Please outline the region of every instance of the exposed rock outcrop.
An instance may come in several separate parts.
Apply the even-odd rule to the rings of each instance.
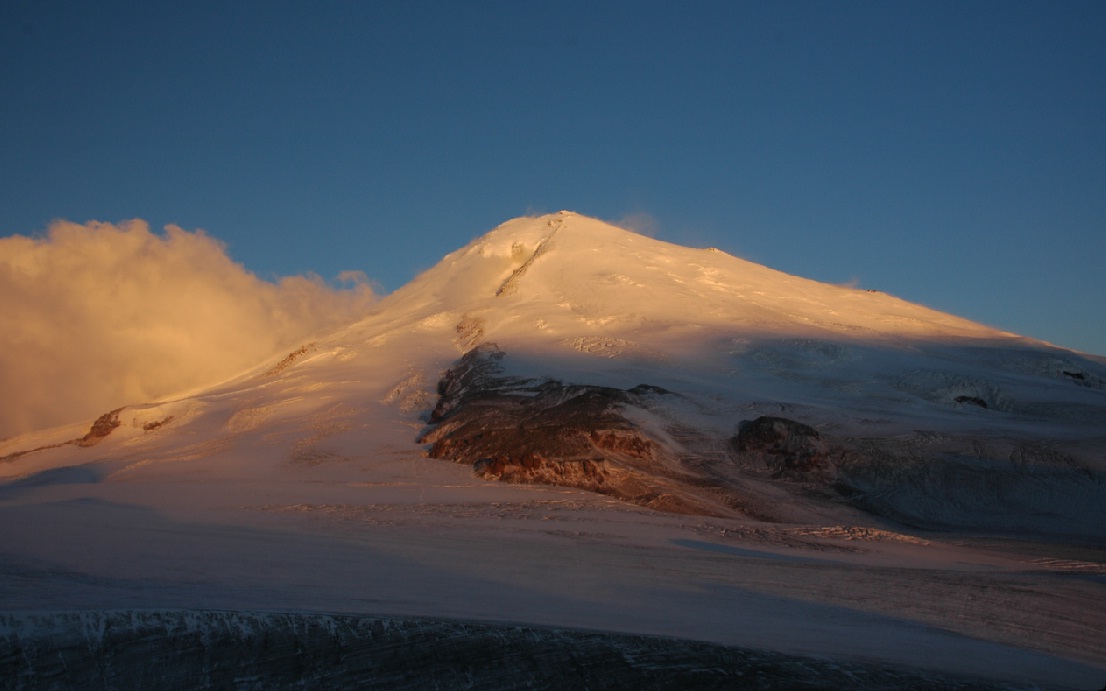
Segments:
[[[84,436],[57,443],[16,451],[0,458],[0,462],[9,462],[30,454],[69,445],[84,447],[94,446],[113,432],[121,423],[119,416],[124,408],[118,408],[102,415],[93,422],[89,430]],[[171,421],[171,416],[154,427],[149,429],[154,429]]]
[[[278,374],[294,364],[299,358],[315,348],[315,343],[311,342],[291,352],[279,362],[262,375],[268,377],[274,376]]]
[[[121,423],[119,418],[119,414],[124,408],[120,408],[104,414],[95,420],[87,434],[83,437],[73,442],[80,446],[85,447],[95,445],[104,438],[110,435]]]
[[[797,491],[809,496],[812,489],[833,501],[837,496],[833,482],[837,468],[830,458],[843,452],[822,440],[814,427],[780,417],[762,417],[742,424],[737,435],[730,439],[671,417],[670,410],[690,405],[686,399],[663,388],[646,383],[627,389],[512,376],[505,372],[506,353],[488,342],[470,350],[439,380],[438,401],[429,418],[431,425],[417,441],[429,445],[428,456],[471,465],[476,476],[513,483],[536,483],[579,488],[662,511],[715,516],[745,516],[765,520],[797,520],[801,518],[779,508],[779,491]]]
[[[687,479],[665,462],[665,448],[624,414],[627,408],[646,408],[649,396],[668,395],[662,388],[644,385],[625,390],[602,386],[567,384],[558,381],[517,378],[504,375],[500,364],[505,354],[493,344],[484,344],[468,352],[439,382],[439,400],[429,419],[435,426],[419,437],[419,443],[430,444],[429,456],[472,465],[474,472],[481,477],[519,483],[540,483],[580,488],[612,496],[643,506],[680,513],[731,514],[732,510],[687,491],[682,482]]]
[[[813,473],[824,473],[828,470],[831,450],[820,438],[818,431],[807,425],[786,418],[771,416],[762,416],[750,421],[742,421],[737,435],[730,440],[734,449],[742,454],[757,456],[773,471],[773,477],[798,477],[806,479]]]

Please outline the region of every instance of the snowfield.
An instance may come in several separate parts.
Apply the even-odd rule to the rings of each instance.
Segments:
[[[722,675],[694,677],[705,688],[775,664],[762,688],[784,688],[800,679],[834,689],[849,673],[873,688],[949,688],[958,682],[1002,688],[1099,689],[1106,678],[1106,361],[1000,331],[879,293],[812,282],[714,251],[673,246],[568,212],[508,222],[455,252],[352,324],[215,387],[173,400],[135,403],[95,421],[0,440],[0,663],[12,689],[68,674],[42,661],[118,632],[109,659],[130,642],[206,630],[223,643],[189,648],[175,672],[170,652],[158,685],[186,687],[212,658],[243,667],[242,680],[216,681],[250,689],[264,683],[272,653],[257,653],[256,630],[267,627],[318,656],[352,655],[360,628],[436,620],[439,633],[388,643],[383,649],[435,646],[445,685],[509,685],[507,679],[557,680],[530,657],[486,654],[524,640],[556,641],[547,667],[586,653],[608,661],[609,679],[639,679],[640,667],[612,662],[655,653],[657,639],[686,652],[657,664],[686,683],[679,658]],[[560,385],[652,393],[613,408],[646,443],[590,460],[600,468],[632,467],[704,511],[672,512],[647,500],[565,486],[497,482],[474,474],[472,466],[429,457],[430,444],[415,441],[446,423],[432,418],[445,374],[473,349],[494,344],[497,392],[475,391],[509,406]],[[765,416],[814,430],[803,449],[738,445],[743,426]],[[376,651],[353,667],[400,687],[394,669],[430,665],[416,654],[384,673]],[[279,683],[338,682],[316,663]],[[305,645],[308,628],[338,626],[328,649]],[[580,631],[611,632],[600,655]],[[75,666],[106,680],[102,655]],[[158,671],[118,664],[146,681]],[[479,676],[506,658],[503,675]],[[223,636],[247,622],[250,634]]]

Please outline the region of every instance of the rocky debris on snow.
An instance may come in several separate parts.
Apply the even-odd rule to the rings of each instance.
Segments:
[[[1093,374],[1083,369],[1062,369],[1060,372],[1061,376],[1080,386],[1095,389],[1106,389],[1106,381],[1101,377]]]
[[[157,430],[173,421],[175,416],[170,415],[162,419],[146,422],[142,424],[142,429],[147,432]]]
[[[756,455],[766,458],[766,464],[773,470],[773,477],[796,476],[806,476],[815,471],[825,470],[829,467],[830,449],[821,440],[818,431],[812,427],[786,418],[771,416],[762,416],[750,421],[740,423],[738,434],[730,440],[735,450],[744,455]]]
[[[314,341],[291,352],[284,358],[270,369],[262,375],[268,377],[278,374],[288,368],[300,357],[316,347]]]
[[[979,407],[985,409],[989,407],[986,400],[977,396],[963,395],[959,395],[954,398],[954,402],[959,403],[968,403]]]
[[[455,327],[456,337],[455,341],[460,348],[468,349],[484,341],[486,323],[484,318],[465,314]]]
[[[82,447],[92,447],[108,436],[121,424],[119,415],[124,408],[118,408],[102,415],[93,422],[89,430],[83,437],[72,439],[59,443],[50,444],[28,449],[16,451],[0,458],[0,462],[9,462],[30,454],[70,445],[74,445]],[[162,424],[166,423],[170,420],[165,420]]]
[[[95,446],[108,437],[118,428],[122,425],[121,413],[128,408],[124,406],[100,415],[90,426],[89,431],[82,436],[55,443],[41,445],[30,448],[20,449],[0,457],[0,463],[13,461],[27,455],[67,446],[76,446],[84,448]],[[175,415],[168,415],[163,418],[139,423],[137,419],[134,424],[145,432],[157,431],[175,420]]]
[[[94,445],[111,434],[121,423],[118,415],[124,408],[119,408],[102,415],[94,421],[88,433],[83,437],[72,442],[79,446],[86,447]]]

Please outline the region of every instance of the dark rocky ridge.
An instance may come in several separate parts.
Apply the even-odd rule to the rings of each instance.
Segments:
[[[633,407],[645,412],[662,407],[663,399],[678,395],[647,383],[628,389],[512,377],[502,375],[503,352],[493,344],[484,344],[468,352],[439,382],[439,399],[429,419],[433,427],[419,437],[419,443],[430,444],[429,456],[472,465],[477,476],[509,482],[550,484],[585,489],[658,510],[688,514],[769,517],[750,500],[750,488],[741,480],[755,481],[763,468],[769,469],[773,479],[825,482],[833,476],[826,461],[829,453],[812,428],[783,418],[771,418],[767,425],[758,420],[746,424],[728,447],[724,440],[707,439],[700,430],[669,429],[684,440],[679,451],[633,420],[626,412]],[[716,449],[696,453],[696,445]],[[772,436],[783,433],[782,444]]]
[[[0,688],[11,691],[54,689],[270,689],[301,688],[462,689],[576,688],[599,689],[902,689],[1011,689],[1019,686],[916,669],[902,669],[848,660],[818,659],[686,640],[530,626],[451,621],[339,615],[172,610],[166,611],[71,612],[0,615]]]
[[[678,480],[660,472],[662,447],[623,414],[626,406],[644,407],[648,397],[668,393],[654,387],[641,386],[630,390],[501,376],[499,363],[505,355],[496,346],[486,343],[468,352],[443,378],[438,386],[439,400],[429,419],[436,426],[419,437],[419,443],[430,444],[429,456],[473,465],[474,472],[482,477],[520,483],[542,483],[586,489],[649,507],[681,513],[721,513],[725,508],[700,500],[680,487]]]

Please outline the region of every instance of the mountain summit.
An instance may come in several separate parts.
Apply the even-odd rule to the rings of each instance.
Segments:
[[[914,305],[881,293],[835,286],[795,277],[726,254],[716,249],[691,249],[652,239],[578,214],[563,211],[552,215],[511,220],[448,256],[394,296],[399,303],[417,296],[438,308],[468,311],[497,311],[514,315],[533,312],[540,328],[577,330],[600,326],[608,332],[647,328],[650,324],[722,326],[751,335],[778,334],[868,338],[906,336],[959,336],[977,338],[1010,336],[957,317]]]

